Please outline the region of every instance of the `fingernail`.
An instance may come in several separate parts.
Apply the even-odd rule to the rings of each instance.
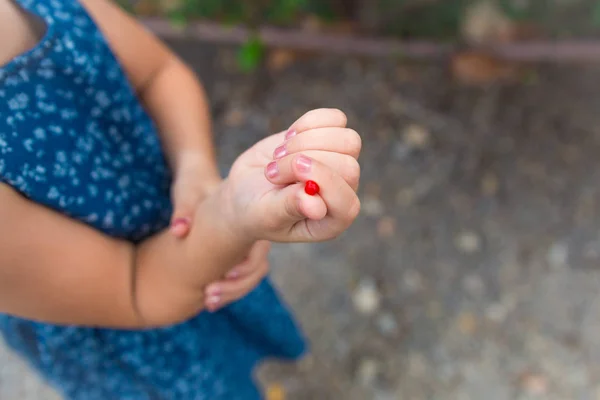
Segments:
[[[220,301],[220,297],[218,296],[212,296],[208,298],[207,302],[209,305],[216,306]]]
[[[283,157],[287,154],[287,152],[285,144],[276,148],[274,152],[274,157],[275,159],[279,159]]]
[[[220,295],[221,293],[221,291],[219,287],[215,287],[210,289],[207,291],[208,296],[212,297],[216,297]]]
[[[287,140],[295,136],[298,133],[293,129],[291,129],[286,133],[285,138]]]
[[[173,221],[172,225],[173,227],[183,225],[189,225],[191,222],[190,218],[177,218]]]
[[[269,163],[267,167],[267,176],[270,178],[274,178],[278,175],[279,171],[278,167],[277,162],[273,161],[274,162]]]
[[[231,279],[237,279],[235,278],[239,277],[239,272],[235,270],[233,270],[226,274],[226,278]]]
[[[179,235],[185,233],[185,229],[191,224],[191,220],[188,218],[178,218],[173,221],[173,222],[171,226],[171,230],[177,235]]]
[[[300,155],[297,159],[296,161],[298,168],[301,172],[310,172],[312,163],[311,159],[303,155]]]

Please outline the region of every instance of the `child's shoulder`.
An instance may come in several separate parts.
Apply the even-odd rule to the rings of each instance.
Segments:
[[[0,0],[0,37],[5,38],[11,38],[11,40],[0,40],[0,67],[10,62],[10,60],[34,47],[41,38],[45,29],[44,24],[26,13],[20,8],[14,0]]]

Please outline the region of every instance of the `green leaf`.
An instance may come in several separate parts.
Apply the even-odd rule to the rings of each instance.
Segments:
[[[245,72],[250,72],[256,69],[260,64],[264,55],[265,50],[264,45],[260,39],[255,36],[246,43],[241,47],[238,53],[238,63],[241,69]]]
[[[170,12],[169,12],[168,16],[167,16],[172,25],[178,28],[183,28],[187,25],[188,21],[187,13],[183,10],[182,10],[177,9]]]
[[[268,19],[273,21],[277,23],[287,23],[291,22],[298,13],[306,9],[308,5],[308,0],[279,0],[272,3],[270,8],[267,11]]]

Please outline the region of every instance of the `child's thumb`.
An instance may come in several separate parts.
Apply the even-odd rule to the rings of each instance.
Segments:
[[[289,185],[281,190],[275,196],[273,204],[269,205],[268,210],[276,217],[278,222],[284,225],[297,222],[305,219],[320,220],[326,216],[327,212],[327,207],[324,201],[319,195],[311,196],[305,193],[303,183]]]

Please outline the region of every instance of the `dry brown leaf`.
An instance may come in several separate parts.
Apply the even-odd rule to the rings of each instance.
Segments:
[[[229,110],[228,111],[224,117],[224,121],[227,127],[238,127],[242,125],[244,123],[246,116],[244,112],[238,108],[233,108]]]
[[[358,29],[359,29],[356,23],[352,21],[340,21],[340,22],[329,24],[322,29],[330,33],[351,35],[357,33]]]
[[[311,14],[304,18],[302,22],[302,28],[310,32],[318,32],[322,31],[324,24],[322,20],[317,16],[313,14]]]
[[[267,60],[267,66],[270,71],[275,72],[279,72],[285,69],[294,63],[298,58],[298,54],[292,50],[288,49],[275,49],[269,53]]]
[[[472,51],[455,54],[451,61],[451,68],[454,78],[461,83],[469,85],[484,85],[499,82],[503,82],[517,80],[519,73],[519,69],[516,64],[501,60],[497,58],[482,52]]]
[[[274,383],[276,384],[271,384],[267,387],[266,396],[266,400],[285,400],[286,396],[286,393],[284,387],[279,384]]]
[[[133,5],[133,9],[136,15],[148,16],[158,14],[159,10],[155,1],[149,0],[140,0]]]

